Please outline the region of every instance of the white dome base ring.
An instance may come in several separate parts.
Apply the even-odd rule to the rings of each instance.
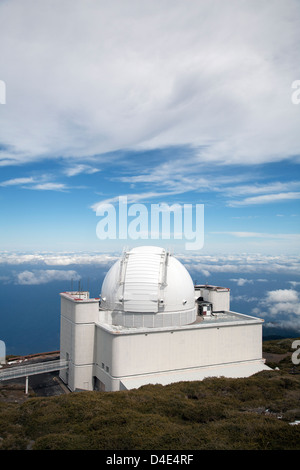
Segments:
[[[162,327],[181,326],[193,323],[195,321],[197,312],[196,307],[189,310],[174,312],[164,312],[155,314],[147,313],[142,313],[140,314],[128,312],[118,311],[111,312],[112,324],[116,326],[120,326],[130,328],[155,328]]]

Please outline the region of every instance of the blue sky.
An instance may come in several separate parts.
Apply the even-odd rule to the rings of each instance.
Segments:
[[[119,162],[117,168],[108,164],[102,165],[79,163],[68,165],[59,160],[30,163],[23,166],[5,167],[1,169],[2,181],[0,185],[1,217],[2,222],[1,245],[3,250],[39,251],[77,251],[86,250],[101,251],[122,250],[123,246],[132,244],[133,240],[98,240],[95,229],[100,219],[95,210],[98,203],[105,201],[116,203],[119,195],[128,195],[128,207],[135,202],[142,203],[151,213],[151,204],[160,203],[175,204],[204,204],[204,253],[227,252],[298,253],[299,241],[299,182],[297,178],[298,165],[290,161],[263,164],[254,167],[199,164],[199,174],[194,172],[195,165],[190,169],[185,167],[181,176],[180,166],[184,163],[178,158],[175,171],[170,170],[175,166],[174,153],[190,153],[185,149],[171,149],[139,153],[138,157],[144,156],[141,167],[128,169],[128,164]],[[175,241],[171,232],[169,240],[158,240],[164,244],[182,252],[184,245]],[[154,158],[163,153],[163,162],[149,169],[149,164],[154,153]],[[145,243],[144,239],[135,243]]]
[[[300,78],[299,54],[300,44],[300,10],[298,1],[214,1],[195,0],[187,7],[184,1],[70,1],[2,0],[0,4],[0,79],[6,83],[6,103],[0,105],[0,185],[1,249],[11,251],[120,251],[133,240],[99,240],[96,235],[97,217],[95,206],[104,201],[115,204],[120,195],[127,195],[129,203],[154,204],[204,204],[204,253],[258,252],[267,254],[299,252],[300,190],[299,170],[300,160],[300,105],[292,102],[292,83]],[[158,240],[158,244],[169,246],[175,251],[184,252],[185,244],[172,240]]]

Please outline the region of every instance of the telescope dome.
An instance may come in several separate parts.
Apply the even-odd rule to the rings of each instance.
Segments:
[[[194,288],[193,282],[188,272],[181,262],[161,247],[145,246],[135,248],[125,253],[109,270],[102,284],[101,299],[101,309],[111,312],[111,324],[126,327],[150,327],[179,326],[191,323],[196,319],[196,312]]]

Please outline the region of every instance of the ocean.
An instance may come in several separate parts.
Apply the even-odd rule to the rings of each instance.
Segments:
[[[42,267],[35,264],[9,265],[2,264],[0,270],[0,340],[5,342],[7,355],[24,355],[59,350],[60,336],[60,298],[59,293],[73,289],[89,290],[91,297],[99,297],[102,283],[109,266],[97,265],[72,265],[60,267]],[[231,310],[259,317],[264,319],[263,334],[264,338],[281,337],[300,337],[300,318],[298,293],[300,284],[300,275],[286,273],[282,274],[242,273],[238,270],[224,273],[220,272],[204,275],[195,268],[191,268],[190,273],[195,283],[218,285],[231,288]],[[282,292],[282,302],[275,301],[278,291]],[[75,279],[63,279],[74,275]]]
[[[40,284],[19,284],[12,282],[7,282],[7,272],[13,268],[1,267],[1,278],[6,280],[0,282],[0,339],[5,342],[7,355],[24,355],[59,350],[60,340],[60,292],[70,291],[73,287],[76,291],[79,287],[83,290],[89,289],[92,297],[99,297],[103,280],[107,269],[102,269],[84,266],[76,266],[76,271],[81,273],[80,287],[79,281],[69,280],[54,280]],[[22,272],[34,272],[37,267],[29,265],[22,265]]]

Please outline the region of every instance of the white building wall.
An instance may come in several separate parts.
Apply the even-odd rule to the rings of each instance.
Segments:
[[[111,375],[104,370],[98,365],[97,364],[94,366],[94,370],[93,375],[99,380],[100,384],[100,390],[103,391],[116,391],[120,390],[120,380],[121,379],[112,377]]]
[[[71,380],[69,386],[72,391],[79,390],[87,390],[92,391],[93,389],[93,364],[86,364],[82,366],[79,366],[74,364],[72,365],[73,373],[73,379],[71,383]]]
[[[204,301],[212,302],[213,306],[213,311],[229,311],[230,309],[230,291],[216,290],[202,288],[200,292],[201,292],[200,296],[202,296]]]
[[[60,354],[61,358],[69,360],[69,369],[60,372],[60,376],[64,382],[68,385],[71,390],[82,389],[93,390],[92,378],[94,359],[95,326],[98,316],[99,304],[96,299],[90,299],[77,300],[77,297],[66,294],[61,294],[61,315]]]
[[[119,390],[121,379],[128,377],[137,377],[141,375],[177,372],[209,366],[262,360],[262,320],[235,314],[238,319],[225,323],[215,320],[211,324],[205,320],[197,325],[189,325],[180,327],[156,329],[125,329],[113,330],[110,326],[99,323],[99,307],[97,299],[82,301],[77,300],[69,296],[62,294],[61,305],[61,358],[69,360],[69,371],[61,371],[60,376],[72,391],[77,389],[94,390],[94,378],[98,379],[97,386],[102,390],[110,391]]]
[[[234,326],[225,326],[206,328],[200,327],[191,329],[157,332],[152,332],[133,334],[112,333],[98,325],[97,330],[97,342],[109,345],[109,352],[102,348],[97,347],[96,362],[99,368],[106,359],[109,366],[109,374],[114,378],[142,374],[153,373],[235,362],[262,359],[261,323],[255,324],[246,324]]]
[[[107,334],[106,330],[98,327],[96,329],[95,353],[95,364],[105,371],[111,373],[112,369],[112,365],[113,343],[114,335]]]

